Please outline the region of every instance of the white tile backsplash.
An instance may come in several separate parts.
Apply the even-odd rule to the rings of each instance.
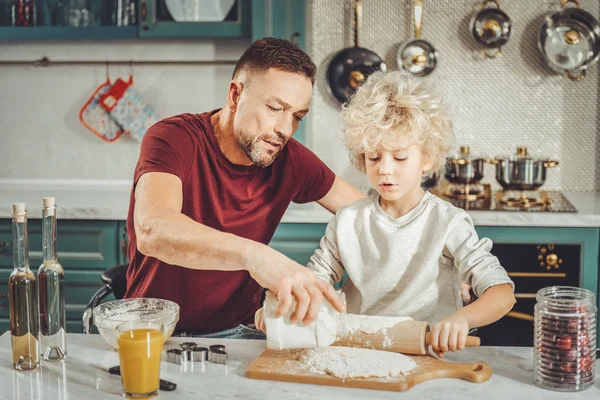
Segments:
[[[491,157],[514,154],[518,145],[527,145],[532,155],[560,160],[559,167],[548,170],[545,188],[578,191],[600,191],[600,78],[600,62],[593,65],[584,81],[574,82],[553,73],[544,65],[537,47],[537,35],[544,15],[559,6],[560,0],[500,0],[500,6],[513,20],[513,31],[501,57],[491,60],[483,60],[469,35],[468,26],[471,16],[482,5],[482,0],[424,0],[423,5],[423,37],[433,43],[438,52],[438,67],[428,78],[438,85],[448,106],[457,138],[457,145],[469,144],[473,153]],[[309,119],[311,146],[319,156],[339,174],[364,190],[369,186],[366,177],[349,166],[347,154],[342,141],[342,125],[339,115],[339,106],[328,93],[325,77],[329,60],[342,49],[352,45],[350,25],[351,17],[350,0],[309,0],[309,46],[311,54],[319,70]],[[364,0],[360,45],[374,51],[384,59],[389,70],[397,70],[396,54],[401,43],[413,36],[411,0]],[[600,19],[600,2],[596,0],[580,0],[581,7]],[[486,165],[484,182],[496,185],[493,165]]]

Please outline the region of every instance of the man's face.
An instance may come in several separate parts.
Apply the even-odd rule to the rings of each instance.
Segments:
[[[258,72],[251,75],[251,82],[244,87],[237,103],[234,120],[234,135],[247,156],[256,166],[265,167],[270,165],[297,129],[302,118],[307,114],[312,96],[312,85],[310,79],[303,75],[271,68],[265,73]]]

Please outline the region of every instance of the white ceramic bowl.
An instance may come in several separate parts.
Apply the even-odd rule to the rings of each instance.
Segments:
[[[117,326],[123,322],[134,321],[152,321],[159,322],[164,325],[164,341],[166,342],[171,336],[179,319],[180,306],[174,302],[162,299],[148,298],[132,298],[112,301],[100,304],[93,309],[93,321],[102,337],[116,350],[118,349],[117,338]]]

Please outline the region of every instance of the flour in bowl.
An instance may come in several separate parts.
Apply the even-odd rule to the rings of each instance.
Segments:
[[[300,366],[312,373],[319,374],[329,374],[335,377],[344,379],[349,378],[386,377],[395,377],[399,375],[408,373],[416,367],[416,362],[411,358],[402,354],[361,348],[343,347],[333,347],[309,349],[302,352],[300,359]]]

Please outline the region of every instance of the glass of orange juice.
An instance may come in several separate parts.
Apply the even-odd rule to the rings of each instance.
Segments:
[[[120,368],[125,398],[147,398],[155,396],[158,392],[160,377],[160,363],[164,340],[163,335],[164,326],[160,323],[153,321],[130,321],[117,325],[118,335],[117,339],[120,362]]]

